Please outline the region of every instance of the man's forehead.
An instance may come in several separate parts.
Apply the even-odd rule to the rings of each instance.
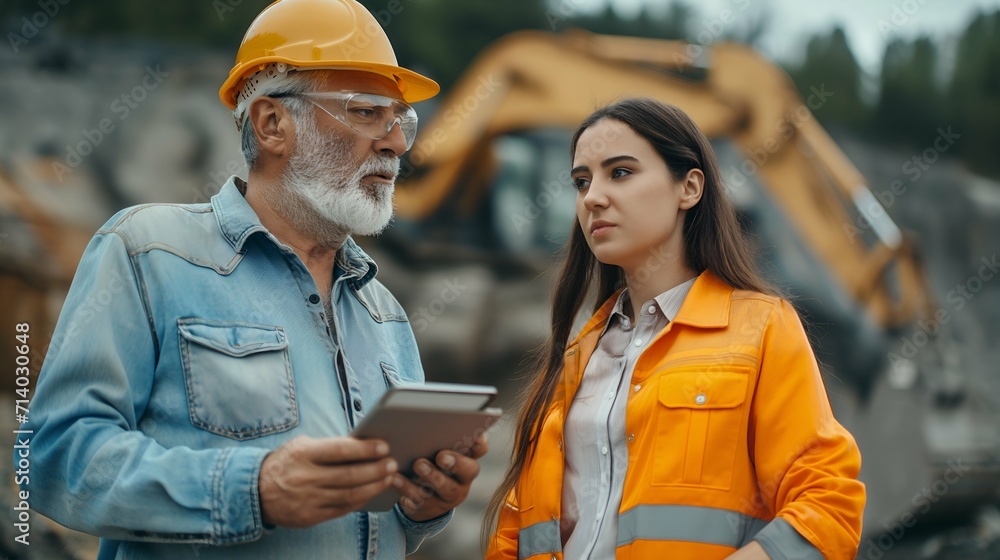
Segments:
[[[320,70],[322,77],[321,82],[325,91],[346,91],[377,94],[401,100],[403,96],[397,84],[392,80],[384,76],[370,72],[350,70]]]

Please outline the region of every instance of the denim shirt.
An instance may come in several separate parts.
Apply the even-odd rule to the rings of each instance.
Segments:
[[[402,558],[446,525],[452,513],[427,523],[412,522],[398,508],[384,513],[353,513],[303,530],[263,526],[257,484],[264,455],[297,436],[345,436],[392,384],[424,381],[412,329],[403,310],[387,289],[375,280],[376,264],[349,238],[337,255],[336,275],[331,295],[335,317],[329,320],[310,272],[294,252],[265,229],[241,192],[246,183],[232,177],[210,203],[189,205],[147,204],[122,210],[99,230],[85,251],[66,300],[41,371],[29,412],[31,478],[20,487],[29,492],[31,508],[65,525],[102,537],[99,559],[347,559]]]

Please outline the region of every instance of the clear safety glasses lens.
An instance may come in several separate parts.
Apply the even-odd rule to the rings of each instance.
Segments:
[[[412,147],[416,135],[418,118],[414,109],[405,103],[388,97],[373,94],[333,92],[329,93],[306,93],[300,94],[328,114],[357,132],[369,138],[377,140],[384,138],[398,123],[405,139],[407,151]]]

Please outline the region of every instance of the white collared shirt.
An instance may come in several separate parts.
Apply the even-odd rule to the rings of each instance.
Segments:
[[[618,298],[596,348],[585,369],[583,377],[567,416],[565,427],[565,470],[562,497],[561,535],[563,543],[564,558],[574,560],[591,558],[595,560],[614,558],[617,545],[618,516],[628,462],[627,438],[625,432],[625,414],[631,377],[637,359],[649,344],[676,315],[695,280],[691,279],[659,295],[643,304],[634,325],[625,314],[624,306],[630,304],[627,288]]]

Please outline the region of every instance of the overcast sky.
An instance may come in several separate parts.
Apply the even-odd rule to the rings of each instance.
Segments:
[[[845,29],[853,51],[863,68],[870,72],[878,72],[886,41],[892,33],[909,38],[924,34],[942,38],[954,37],[961,32],[978,10],[1000,10],[1000,0],[705,0],[687,0],[699,14],[695,19],[695,33],[712,28],[713,19],[717,23],[724,9],[730,9],[736,17],[727,25],[736,29],[749,18],[740,16],[765,11],[771,12],[770,25],[760,47],[769,57],[785,62],[796,61],[803,52],[807,38],[818,31],[827,31],[838,23]],[[641,6],[662,7],[670,4],[672,0],[552,0],[557,3],[576,5],[585,10],[605,6],[609,1],[621,15],[634,15]]]

